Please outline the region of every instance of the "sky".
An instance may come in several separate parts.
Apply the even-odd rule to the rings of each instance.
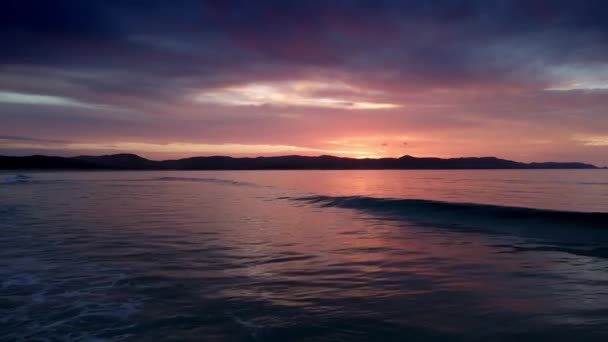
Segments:
[[[303,1],[187,1],[123,0],[51,1],[5,0],[0,6],[0,155],[94,155],[129,152],[153,159],[211,155],[250,156],[299,154],[304,155],[334,155],[358,158],[397,157],[404,155],[445,157],[494,156],[521,161],[579,161],[608,166],[608,11],[608,1],[513,0],[507,1]]]

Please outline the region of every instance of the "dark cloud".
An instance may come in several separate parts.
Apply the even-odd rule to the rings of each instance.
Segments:
[[[181,1],[177,4],[163,1],[12,1],[4,4],[0,16],[1,38],[11,49],[2,49],[0,60],[5,64],[24,64],[45,65],[73,70],[88,70],[111,77],[115,73],[120,81],[104,81],[104,77],[81,81],[84,87],[93,87],[97,91],[121,92],[128,88],[150,91],[161,80],[172,82],[177,77],[196,76],[203,85],[242,80],[228,74],[226,80],[217,80],[228,70],[238,70],[244,79],[266,73],[270,79],[278,70],[284,78],[285,71],[302,72],[307,68],[325,68],[366,73],[393,72],[399,79],[420,82],[495,82],[497,78],[529,80],[531,70],[541,74],[544,66],[556,63],[576,63],[605,60],[608,24],[601,14],[608,9],[605,1],[427,1],[421,2],[377,1]]]
[[[42,139],[38,138],[27,137],[19,136],[12,136],[0,135],[0,140],[11,141],[23,141],[27,142],[48,143],[67,143],[67,141],[63,140]]]

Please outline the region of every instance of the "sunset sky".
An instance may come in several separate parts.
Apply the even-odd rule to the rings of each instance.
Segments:
[[[49,1],[9,0],[0,4],[0,155],[71,155],[129,152],[156,159],[203,155],[255,156],[292,154],[361,157],[435,156],[439,157],[492,156],[523,161],[577,161],[608,165],[608,1],[274,1]]]

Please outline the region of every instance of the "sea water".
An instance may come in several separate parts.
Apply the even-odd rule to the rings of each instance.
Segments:
[[[108,172],[0,173],[0,341],[110,340],[139,341],[181,340],[212,341],[515,341],[529,340],[606,341],[608,337],[608,172],[604,170],[545,170],[493,171],[278,171]]]

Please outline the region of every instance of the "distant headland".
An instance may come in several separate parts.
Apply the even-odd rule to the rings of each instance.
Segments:
[[[386,169],[401,169],[405,170],[438,169],[454,170],[459,169],[599,169],[596,165],[574,162],[557,162],[525,163],[491,157],[443,158],[419,158],[407,155],[399,158],[359,159],[323,155],[319,156],[300,156],[296,155],[265,157],[249,157],[237,158],[225,156],[194,157],[181,159],[157,161],[146,159],[134,154],[112,154],[114,155],[91,156],[63,157],[36,155],[30,156],[0,156],[0,169],[31,169],[114,170],[363,170]]]

